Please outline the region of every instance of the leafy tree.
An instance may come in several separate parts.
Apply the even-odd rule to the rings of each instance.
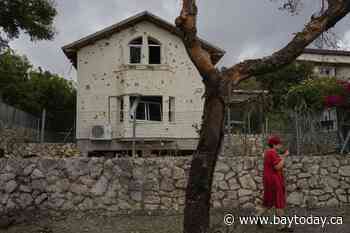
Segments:
[[[0,50],[8,46],[9,40],[19,37],[20,32],[24,32],[30,36],[31,40],[48,40],[53,39],[55,32],[53,26],[53,22],[54,18],[57,14],[55,7],[54,1],[50,0],[0,0],[0,30],[5,36],[5,38],[0,36]]]
[[[264,109],[268,111],[272,109],[275,111],[281,111],[285,106],[285,95],[289,92],[290,88],[298,84],[307,79],[315,77],[313,71],[314,67],[311,63],[307,62],[294,62],[279,70],[256,77],[253,77],[245,81],[238,84],[236,88],[243,90],[263,90],[268,91],[268,96],[264,95],[266,101],[264,102],[269,106],[264,106]],[[261,96],[257,97],[261,99]]]
[[[316,112],[321,111],[326,107],[331,107],[345,104],[345,100],[348,94],[348,92],[342,83],[338,80],[333,77],[320,77],[318,78],[305,80],[301,83],[291,87],[288,92],[285,98],[287,105],[291,108],[297,108],[301,110],[308,110]]]
[[[275,72],[269,73],[261,76],[257,78],[261,84],[262,89],[268,90],[271,97],[272,101],[270,108],[274,109],[276,111],[282,110],[285,105],[285,100],[284,96],[288,93],[289,89],[294,86],[309,78],[313,77],[313,66],[308,63],[297,63],[295,62]]]
[[[27,71],[32,67],[28,60],[25,56],[21,56],[17,55],[11,50],[7,50],[2,54],[0,56],[0,93],[2,93],[2,97],[4,101],[12,105],[19,107],[18,101],[21,99],[25,99],[23,87],[23,83],[25,83],[27,79]]]
[[[76,91],[72,83],[57,75],[40,69],[36,70],[31,70],[33,67],[25,56],[16,55],[13,51],[8,50],[1,54],[0,55],[0,91],[3,101],[18,108],[37,116],[40,117],[41,113],[44,108],[47,110],[47,115],[52,130],[66,130],[73,126],[76,111],[75,107],[76,103]]]
[[[276,71],[286,66],[291,63],[302,54],[305,48],[313,42],[325,32],[332,28],[350,12],[350,0],[327,0],[327,9],[322,9],[320,14],[314,14],[306,24],[301,32],[297,32],[287,45],[271,55],[263,58],[246,60],[221,71],[216,68],[212,59],[213,55],[208,52],[202,47],[202,43],[197,36],[197,21],[198,9],[195,0],[183,0],[182,9],[180,15],[175,22],[177,26],[182,32],[182,38],[188,54],[201,76],[203,80],[206,92],[202,125],[200,133],[200,138],[196,151],[193,156],[186,191],[186,197],[184,215],[184,233],[207,233],[210,225],[210,204],[212,183],[216,164],[221,147],[223,136],[223,127],[225,111],[225,99],[228,93],[230,86],[234,87],[242,81]],[[292,13],[297,12],[302,0],[277,0],[282,3],[282,8]]]

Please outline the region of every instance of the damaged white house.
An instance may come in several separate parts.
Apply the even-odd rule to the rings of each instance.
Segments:
[[[102,151],[123,152],[145,156],[163,151],[170,150],[182,153],[190,152],[195,149],[199,136],[197,130],[200,125],[202,116],[204,87],[200,76],[190,59],[180,36],[180,31],[173,25],[146,11],[125,20],[63,47],[63,51],[77,69],[78,84],[77,115],[77,125],[76,134],[78,146],[83,154],[94,151]],[[204,47],[210,54],[216,64],[225,55],[223,50],[203,40]]]

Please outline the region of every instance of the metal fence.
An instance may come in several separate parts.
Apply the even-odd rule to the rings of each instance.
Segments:
[[[36,142],[39,140],[40,132],[40,118],[33,116],[33,115],[16,108],[5,103],[0,100],[0,130],[4,136],[5,134],[7,138],[6,140],[12,139],[18,141],[32,142]]]
[[[5,103],[0,100],[0,134],[5,135],[9,141],[24,142],[41,142],[41,135],[42,119]],[[43,138],[43,142],[54,143],[70,143],[75,142],[75,114],[69,111],[57,111],[55,112],[47,112],[45,119],[45,129]],[[38,115],[42,115],[42,113],[38,113]]]
[[[291,111],[268,113],[261,112],[255,116],[243,114],[241,118],[235,119],[230,124],[226,123],[225,131],[227,136],[225,137],[226,151],[230,151],[234,154],[245,155],[250,155],[262,153],[263,149],[267,147],[267,139],[269,135],[277,135],[281,136],[284,142],[284,146],[289,149],[291,153],[296,155],[317,154],[323,154],[339,152],[342,145],[339,136],[340,127],[338,126],[337,115],[335,109],[330,109],[320,113],[314,113],[302,111]]]
[[[21,110],[11,106],[5,103],[0,100],[0,121],[3,127],[13,128],[14,127],[19,127],[31,129],[38,130],[40,126],[40,118],[34,116]]]
[[[44,142],[53,143],[76,143],[76,116],[75,112],[71,111],[51,111],[47,113],[45,119],[45,129]]]

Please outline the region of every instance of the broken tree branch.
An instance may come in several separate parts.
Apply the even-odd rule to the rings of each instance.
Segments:
[[[176,25],[183,33],[183,40],[188,53],[192,61],[200,73],[202,77],[205,77],[209,79],[213,76],[212,74],[216,73],[216,69],[211,59],[210,55],[207,51],[202,48],[202,44],[197,35],[197,19],[198,11],[195,0],[183,0],[183,5],[182,10],[180,16],[176,20]]]

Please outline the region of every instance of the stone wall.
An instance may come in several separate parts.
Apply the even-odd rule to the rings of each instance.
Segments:
[[[7,213],[18,210],[31,210],[36,209],[54,211],[78,211],[101,210],[107,213],[128,213],[142,211],[181,211],[184,207],[186,180],[189,170],[190,158],[114,159],[76,157],[78,158],[54,159],[37,158],[31,159],[0,159],[0,213]],[[288,158],[285,171],[287,179],[288,203],[292,206],[334,206],[343,205],[350,202],[350,157],[343,157],[335,155],[324,156],[292,157]],[[262,156],[258,157],[248,157],[220,158],[217,164],[213,189],[212,204],[215,208],[231,208],[235,207],[252,208],[259,202],[262,195]]]
[[[80,152],[78,149],[76,144],[72,143],[18,143],[13,147],[12,151],[7,155],[10,157],[26,158],[29,157],[39,157],[44,158],[42,157],[51,158],[64,158],[69,157],[80,156]]]
[[[17,142],[31,142],[36,141],[38,136],[37,134],[37,130],[27,128],[19,127],[2,127],[0,123],[0,149],[4,151],[5,154],[9,154],[8,150],[12,150],[12,145]]]

